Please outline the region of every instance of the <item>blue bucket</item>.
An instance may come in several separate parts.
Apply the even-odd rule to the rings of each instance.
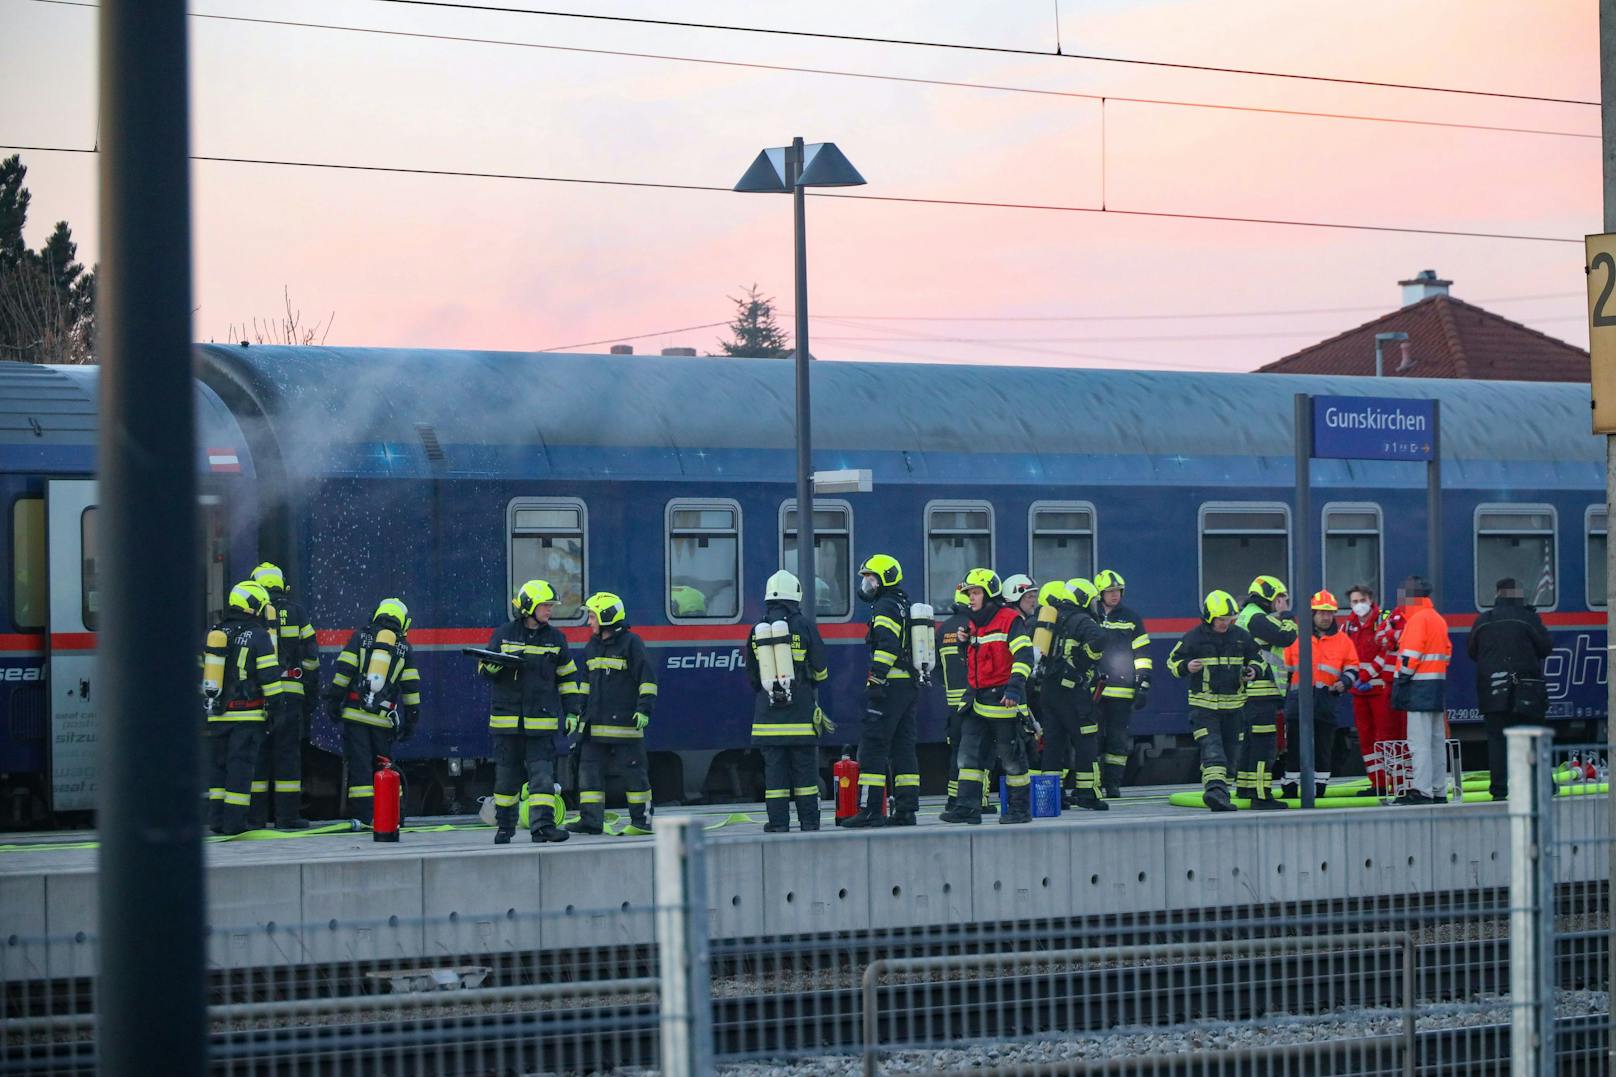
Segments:
[[[1030,777],[1030,807],[1032,818],[1053,818],[1061,815],[1061,776],[1057,773],[1043,773],[1033,772]],[[1008,810],[1008,786],[1005,778],[1001,776],[999,786],[1000,807],[1002,812]]]

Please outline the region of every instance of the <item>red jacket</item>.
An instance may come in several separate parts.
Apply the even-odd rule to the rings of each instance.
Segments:
[[[1342,628],[1355,646],[1361,674],[1375,679],[1376,687],[1370,693],[1388,691],[1396,670],[1398,642],[1403,626],[1403,617],[1398,611],[1384,611],[1372,606],[1369,617],[1361,619],[1354,613],[1349,616]]]

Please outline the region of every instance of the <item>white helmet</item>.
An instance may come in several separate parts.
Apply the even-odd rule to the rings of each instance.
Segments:
[[[1017,604],[1025,594],[1035,589],[1036,585],[1030,577],[1024,574],[1016,574],[1005,579],[1003,583],[1003,594],[1006,602],[1012,605]]]
[[[796,576],[783,569],[770,576],[766,584],[765,600],[784,600],[800,602],[802,598],[802,590],[800,582]]]

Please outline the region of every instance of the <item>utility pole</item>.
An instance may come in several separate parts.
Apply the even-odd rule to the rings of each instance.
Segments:
[[[811,440],[810,368],[805,211],[805,187],[799,182],[804,168],[805,143],[802,137],[794,137],[786,153],[786,181],[793,199],[794,245],[794,300],[795,304],[794,357],[796,402],[797,498],[796,543],[798,576],[804,593],[800,606],[803,615],[810,624],[817,624],[817,596],[816,551],[814,541],[814,488]]]
[[[98,467],[102,537],[98,766],[99,894],[98,1072],[111,1077],[134,1077],[159,1071],[173,1077],[201,1077],[206,1067],[205,899],[202,858],[199,712],[195,658],[198,569],[197,474],[192,373],[186,6],[184,0],[101,0],[99,13],[100,191],[99,357],[101,361]]]

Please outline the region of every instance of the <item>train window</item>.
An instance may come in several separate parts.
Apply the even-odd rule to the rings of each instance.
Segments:
[[[582,622],[582,602],[587,588],[587,512],[583,502],[575,499],[517,498],[508,505],[509,534],[508,561],[510,595],[528,579],[543,579],[551,584],[558,595],[551,619],[556,622]]]
[[[18,630],[41,629],[45,626],[47,605],[45,524],[44,503],[42,497],[19,498],[13,505],[12,538],[12,622]]]
[[[1200,507],[1200,593],[1196,601],[1214,589],[1226,590],[1238,600],[1245,595],[1251,581],[1258,575],[1276,575],[1286,580],[1290,577],[1289,507],[1281,504],[1208,503]]]
[[[1095,507],[1090,503],[1035,502],[1029,510],[1029,574],[1040,583],[1077,577],[1089,578],[1095,573]]]
[[[1607,544],[1608,512],[1605,506],[1590,506],[1586,514],[1586,567],[1587,605],[1591,608],[1604,608],[1607,604]]]
[[[967,572],[976,567],[992,567],[994,563],[993,536],[993,509],[987,502],[930,502],[926,508],[927,546],[926,579],[927,601],[939,610],[952,607],[954,591]]]
[[[1379,506],[1372,504],[1328,504],[1323,509],[1323,578],[1326,586],[1336,597],[1341,609],[1347,609],[1347,594],[1354,585],[1363,584],[1371,588],[1377,596],[1382,594],[1382,518]]]
[[[81,613],[84,626],[89,631],[98,631],[99,609],[97,571],[98,545],[98,509],[93,506],[84,510],[81,519]]]
[[[667,508],[667,571],[669,584],[667,611],[670,620],[739,620],[742,583],[740,553],[741,544],[740,507],[733,501],[671,501]]]
[[[848,503],[814,498],[814,542],[816,613],[820,619],[848,619],[852,612],[852,509]],[[796,502],[791,500],[783,503],[780,511],[781,567],[798,575],[796,542],[797,524]]]
[[[1490,608],[1494,603],[1497,579],[1512,577],[1518,582],[1530,604],[1541,609],[1553,608],[1557,603],[1556,519],[1553,507],[1546,505],[1482,505],[1477,508],[1475,518],[1475,596],[1478,609]]]

